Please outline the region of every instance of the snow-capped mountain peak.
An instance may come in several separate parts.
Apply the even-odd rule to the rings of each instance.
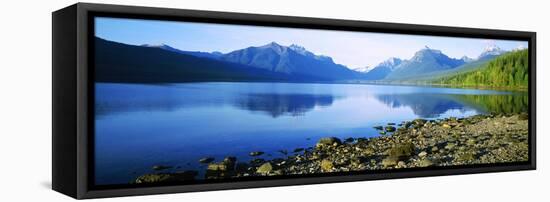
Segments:
[[[388,67],[391,69],[393,69],[397,66],[403,62],[401,59],[393,57],[390,58],[384,61],[377,66],[381,66]]]
[[[492,57],[500,55],[506,52],[499,47],[495,45],[492,45],[485,47],[483,51],[478,57],[478,59],[480,59],[488,57]]]
[[[460,59],[463,61],[467,63],[467,62],[471,62],[475,60],[476,59],[471,58],[467,56],[464,56]]]
[[[513,51],[517,51],[526,49],[527,47],[524,46],[520,44],[521,45],[518,45],[515,49],[514,47]]]
[[[297,44],[293,44],[289,46],[290,49],[296,51],[296,52],[304,54],[304,53],[308,53],[308,52],[303,46],[295,45]]]
[[[374,69],[374,67],[366,66],[364,67],[362,67],[351,69],[357,72],[363,73],[367,73],[373,69]]]

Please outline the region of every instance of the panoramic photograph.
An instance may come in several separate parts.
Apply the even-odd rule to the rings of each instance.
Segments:
[[[197,183],[277,177],[300,177],[414,169],[433,169],[463,166],[485,166],[529,161],[528,123],[529,45],[527,41],[327,30],[169,21],[103,17],[95,17],[94,59],[95,97],[94,171],[95,185],[161,184],[172,183]]]

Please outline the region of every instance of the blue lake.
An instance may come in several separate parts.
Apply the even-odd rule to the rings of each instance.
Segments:
[[[291,152],[296,148],[312,147],[320,137],[334,136],[342,138],[353,137],[370,137],[380,135],[372,126],[385,125],[389,122],[397,123],[417,118],[435,119],[453,116],[462,117],[491,112],[518,112],[527,110],[528,98],[526,93],[498,91],[406,86],[343,84],[252,83],[206,82],[204,83],[164,84],[160,85],[97,83],[96,88],[95,148],[96,184],[126,184],[140,175],[153,172],[150,168],[155,165],[168,165],[174,168],[166,171],[192,170],[204,171],[207,166],[197,161],[204,157],[215,157],[217,162],[227,156],[236,156],[238,161],[248,161],[253,158],[247,155],[253,151],[262,151],[266,153],[261,158],[269,159],[284,156],[277,150],[287,150]]]

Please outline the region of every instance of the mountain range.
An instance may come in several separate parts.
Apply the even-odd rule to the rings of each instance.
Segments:
[[[487,62],[506,52],[495,46],[486,48],[482,54],[476,59],[465,57],[458,59],[452,58],[446,55],[441,51],[427,47],[416,52],[411,59],[390,58],[373,67],[364,67],[353,70],[343,65],[335,63],[331,57],[315,54],[296,44],[285,46],[274,42],[261,46],[253,46],[225,53],[217,52],[210,52],[188,51],[178,49],[165,44],[155,45],[131,45],[95,38],[96,47],[96,80],[107,82],[180,82],[209,80],[238,81],[279,81],[302,82],[327,82],[357,80],[372,80],[395,81],[434,77],[478,68]]]
[[[452,58],[446,55],[442,51],[426,47],[416,52],[412,58],[407,60],[403,60],[398,58],[391,58],[381,63],[368,72],[364,73],[363,79],[370,80],[399,81],[422,80],[432,79],[435,77],[440,77],[452,74],[473,70],[482,66],[491,60],[505,53],[505,51],[495,46],[492,46],[487,48],[475,59],[465,56],[459,59]]]
[[[159,83],[182,82],[205,81],[311,81],[321,80],[317,78],[312,78],[305,75],[291,75],[269,71],[245,65],[223,61],[216,59],[208,58],[208,56],[200,57],[189,54],[183,54],[173,50],[167,50],[163,48],[156,48],[141,46],[130,45],[109,41],[99,38],[95,38],[95,80],[99,82],[142,83]]]
[[[357,76],[356,72],[349,69],[346,66],[334,63],[331,57],[316,55],[302,47],[297,45],[283,46],[275,42],[273,42],[266,45],[257,47],[250,47],[243,49],[230,52],[222,56],[221,60],[255,67],[274,72],[283,73],[294,75],[306,75],[327,80],[338,80],[353,79]]]
[[[145,44],[141,47],[147,47],[158,48],[169,51],[199,57],[212,59],[244,65],[278,73],[284,73],[290,75],[301,75],[313,77],[323,80],[334,80],[353,79],[357,76],[357,72],[350,70],[346,66],[334,63],[331,57],[320,55],[316,55],[302,47],[294,44],[289,46],[284,46],[272,41],[271,43],[257,47],[250,47],[223,54],[219,52],[213,52],[209,53],[205,52],[184,51],[176,49],[164,44],[158,46]]]

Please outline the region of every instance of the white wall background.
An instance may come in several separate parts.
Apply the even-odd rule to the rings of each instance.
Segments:
[[[430,0],[332,1],[266,0],[155,0],[145,0],[135,1],[125,0],[121,1],[93,1],[89,2],[193,9],[347,19],[485,28],[536,31],[538,35],[538,69],[538,149],[538,170],[532,171],[391,180],[239,190],[102,199],[108,201],[275,201],[433,201],[541,201],[550,199],[550,164],[550,144],[548,136],[549,107],[545,105],[550,99],[547,93],[550,86],[549,60],[550,46],[549,6],[545,0],[456,0],[452,1]],[[50,190],[51,182],[51,12],[74,3],[68,0],[43,1],[5,0],[0,3],[0,129],[0,201],[70,201],[67,197]]]

